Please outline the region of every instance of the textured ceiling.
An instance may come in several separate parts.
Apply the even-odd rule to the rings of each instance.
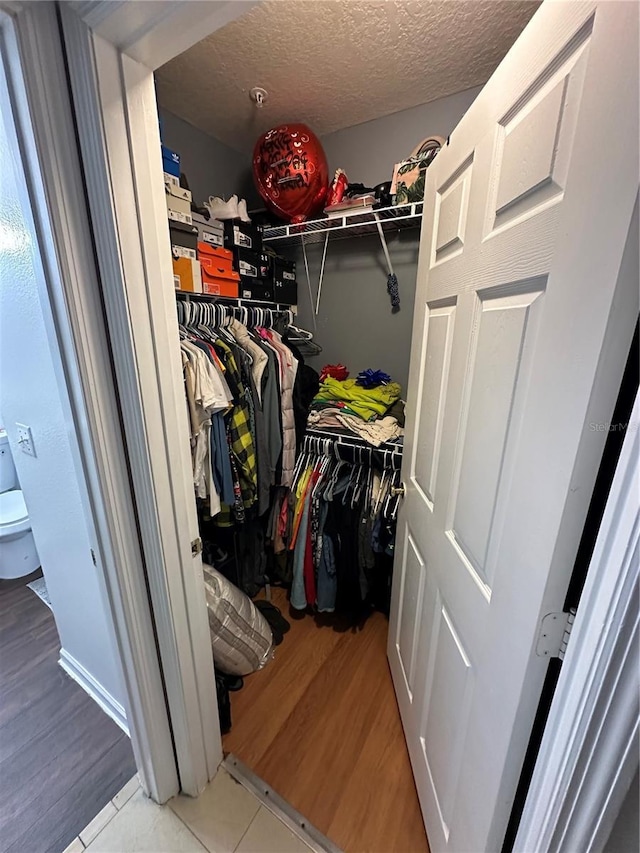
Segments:
[[[540,4],[515,0],[353,0],[266,0],[156,71],[159,105],[239,151],[250,151],[258,135],[281,122],[304,121],[320,136],[485,83]],[[248,97],[253,86],[267,89],[268,101],[259,111]]]

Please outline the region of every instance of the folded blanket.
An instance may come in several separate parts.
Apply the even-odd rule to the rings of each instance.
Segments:
[[[341,382],[328,376],[322,383],[313,402],[342,401],[347,403],[350,409],[367,421],[385,414],[388,408],[399,399],[401,392],[401,386],[394,382],[374,388],[368,389],[358,386],[353,378]]]

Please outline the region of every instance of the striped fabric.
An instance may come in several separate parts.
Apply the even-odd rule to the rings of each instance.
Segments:
[[[205,592],[214,661],[217,668],[221,671],[232,675],[243,676],[262,668],[272,656],[273,640],[271,629],[267,621],[248,597],[211,566],[203,564]]]

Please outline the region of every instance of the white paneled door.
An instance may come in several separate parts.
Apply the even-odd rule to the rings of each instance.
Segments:
[[[634,3],[544,3],[476,100],[428,171],[415,311],[404,471],[406,494],[399,522],[388,654],[432,852],[480,853],[501,847],[548,660],[536,651],[541,618],[561,608],[604,441],[603,423],[610,416],[638,310],[637,284],[625,277],[623,260],[638,187],[638,6]]]

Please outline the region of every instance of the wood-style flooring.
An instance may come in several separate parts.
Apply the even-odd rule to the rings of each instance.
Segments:
[[[337,630],[334,618],[307,615],[294,619],[282,588],[273,590],[273,601],[291,623],[291,629],[265,669],[245,678],[244,689],[232,694],[232,730],[222,739],[225,752],[234,754],[346,853],[429,853],[427,842],[386,656],[388,621],[381,613],[372,614],[361,630]]]
[[[25,584],[25,578],[18,582],[0,581],[0,849],[5,853],[61,853],[79,833],[136,772],[130,741],[120,729],[58,665],[60,644],[52,612]]]

